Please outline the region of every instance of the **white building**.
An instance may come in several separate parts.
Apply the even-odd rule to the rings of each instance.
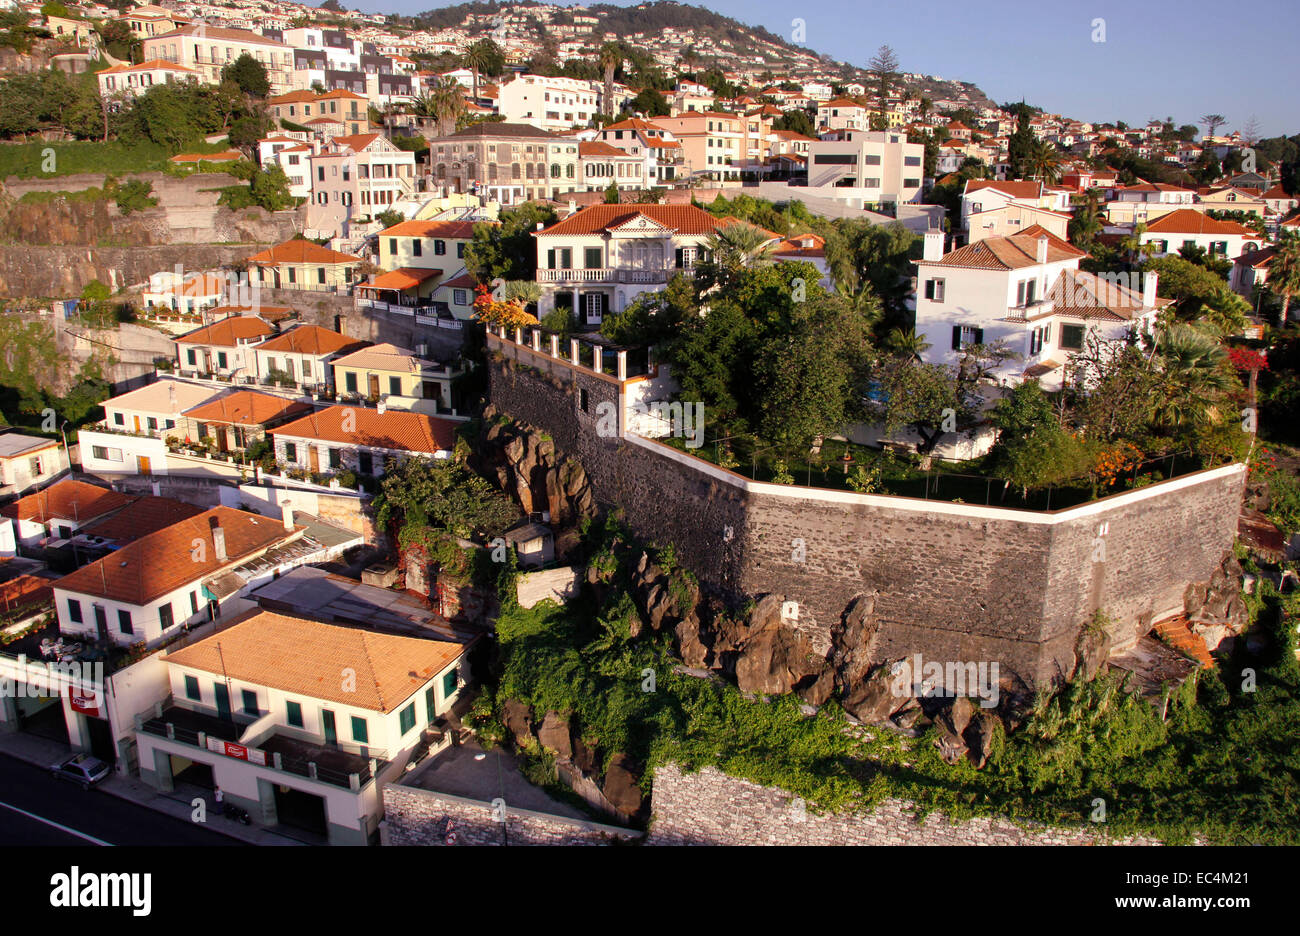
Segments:
[[[1199,247],[1209,254],[1234,261],[1243,255],[1260,249],[1267,242],[1264,236],[1237,222],[1216,220],[1192,209],[1177,209],[1150,222],[1139,238],[1141,244],[1155,244],[1152,256],[1157,257],[1178,253],[1183,247]]]
[[[1079,271],[1079,260],[1087,254],[1038,227],[1018,235],[988,238],[943,254],[943,234],[937,230],[926,234],[924,259],[918,263],[915,333],[930,345],[922,357],[927,363],[958,364],[964,350],[974,345],[1001,345],[1014,354],[993,376],[1011,384],[1028,377],[1038,378],[1050,390],[1062,386],[1066,364],[1073,353],[1082,350],[1090,332],[1105,340],[1121,340],[1152,325],[1158,309],[1169,301],[1156,299],[1156,276],[1148,273],[1140,282],[1127,277],[1101,277]]]
[[[523,123],[552,132],[568,130],[575,126],[586,126],[596,114],[601,112],[600,100],[602,91],[596,82],[570,78],[522,75],[512,81],[499,86],[498,111],[509,123]]]
[[[924,145],[907,143],[906,134],[896,131],[867,132],[847,130],[829,134],[809,145],[808,187],[829,190],[830,197],[857,202],[861,205],[905,204],[919,201],[923,179]]]
[[[11,430],[0,432],[0,497],[22,494],[34,487],[38,487],[57,477],[68,468],[67,454],[58,440],[25,435]]]

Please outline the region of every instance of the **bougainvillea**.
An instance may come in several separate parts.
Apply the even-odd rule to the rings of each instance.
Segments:
[[[480,321],[491,326],[514,328],[532,327],[539,324],[537,318],[526,311],[521,302],[496,300],[487,285],[479,285],[476,290],[476,295],[474,303],[475,317]]]

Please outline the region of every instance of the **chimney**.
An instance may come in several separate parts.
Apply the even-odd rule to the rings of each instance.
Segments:
[[[225,562],[227,558],[226,543],[224,530],[219,524],[213,526],[211,530],[216,559],[220,562]]]
[[[161,485],[159,481],[153,481],[151,484],[152,497],[161,497]]]
[[[1142,302],[1143,308],[1153,308],[1157,297],[1158,274],[1154,272],[1146,272],[1143,277]]]
[[[386,402],[383,398],[377,401],[376,411],[378,415],[383,415],[386,411]]]
[[[294,528],[294,511],[290,500],[286,499],[282,504],[282,515],[284,527],[286,531],[292,531]]]
[[[923,260],[930,262],[941,260],[944,252],[944,244],[945,238],[943,230],[927,230],[924,235]]]
[[[536,222],[535,230],[539,231],[543,230],[544,226],[543,222]]]
[[[1048,256],[1048,238],[1044,235],[1040,235],[1037,240],[1036,249],[1036,262],[1039,264],[1046,264]]]

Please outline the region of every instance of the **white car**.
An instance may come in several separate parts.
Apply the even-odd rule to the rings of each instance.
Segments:
[[[85,790],[107,779],[111,772],[111,767],[104,762],[88,754],[80,753],[69,757],[50,768],[55,779],[62,779],[77,783]]]

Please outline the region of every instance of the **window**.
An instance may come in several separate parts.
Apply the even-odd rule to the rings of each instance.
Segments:
[[[301,704],[295,701],[290,700],[286,700],[286,721],[289,726],[300,728],[304,727]]]
[[[602,257],[602,249],[598,247],[587,247],[584,252],[585,266],[588,269],[598,269],[603,266]]]
[[[218,352],[217,359],[218,357],[218,367],[222,369],[228,369],[228,358],[226,352]]]
[[[187,674],[184,678],[186,698],[195,701],[202,701],[202,696],[200,687],[197,678]]]
[[[864,158],[864,165],[871,166],[876,166],[881,165],[881,155],[867,154]]]
[[[983,343],[983,330],[972,326],[963,326],[959,325],[953,327],[952,350],[961,351],[971,346]]]
[[[909,178],[904,180],[904,188],[918,188],[920,185],[920,178]]]
[[[160,606],[158,610],[161,630],[165,631],[175,625],[172,604],[169,602]]]
[[[1060,342],[1061,348],[1068,350],[1081,350],[1083,347],[1085,329],[1082,325],[1063,324],[1061,329]]]
[[[398,242],[396,238],[389,238],[389,251],[390,255],[396,255],[398,252]],[[418,256],[418,249],[415,251]],[[418,244],[418,241],[414,242]]]
[[[921,157],[913,156],[906,156],[904,160],[904,165],[912,167],[921,165]]]
[[[147,417],[147,428],[150,432],[157,431],[158,425],[156,417]]]
[[[358,390],[358,386],[357,373],[348,371],[350,372],[345,372],[345,383],[346,391],[350,393],[356,393]]]
[[[853,154],[828,154],[820,153],[814,155],[813,162],[816,164],[826,164],[849,165],[854,164],[855,160]]]
[[[467,290],[461,289],[455,289],[453,292],[453,304],[461,306],[467,305],[468,301],[468,297]]]
[[[131,612],[124,609],[119,609],[118,614],[119,628],[121,633],[125,635],[133,635],[134,631]]]
[[[1197,245],[1194,239],[1185,239],[1182,244],[1182,250],[1190,250],[1194,249]]]
[[[365,718],[353,715],[351,719],[353,741],[363,744],[368,744],[368,726]]]
[[[260,711],[257,694],[254,690],[245,689],[241,692],[244,714],[256,717],[260,714]]]
[[[1044,329],[1036,328],[1031,332],[1030,339],[1030,344],[1029,355],[1035,355],[1041,352],[1043,343],[1044,333]]]
[[[192,614],[197,614],[199,611],[198,595],[197,591],[191,591],[190,596],[190,605],[191,603]]]
[[[297,456],[296,443],[292,442],[285,442],[285,455],[286,461],[297,463]]]
[[[940,303],[944,302],[945,292],[945,280],[941,278],[928,279],[925,283],[925,299]]]
[[[458,686],[458,669],[454,667],[443,676],[443,695],[444,699],[449,698],[456,693]]]
[[[458,242],[456,246],[457,248],[456,254],[457,258],[464,258],[465,244],[464,242]]]
[[[69,620],[74,623],[83,623],[83,618],[81,604],[80,600],[74,599],[69,599],[68,604]]]
[[[337,469],[341,468],[341,449],[333,448],[328,449],[328,461],[330,469]]]
[[[436,239],[434,241],[434,251],[435,255],[446,255],[446,243],[444,240]]]
[[[578,395],[578,401],[579,409],[586,414],[589,410],[588,391],[584,388],[579,388]]]
[[[114,412],[114,424],[120,426],[125,425],[125,421],[124,414],[120,412]],[[192,349],[189,353],[190,359],[190,363],[194,364],[194,352]]]
[[[30,471],[33,476],[38,476],[43,474],[43,466],[41,456],[38,456],[30,458],[29,463]]]
[[[92,454],[95,459],[103,461],[123,462],[123,453],[121,449],[117,448],[109,448],[101,446],[92,446]]]
[[[435,719],[437,711],[436,704],[436,692],[434,687],[429,687],[425,694],[427,722],[431,724]]]
[[[389,379],[389,391],[390,395],[402,396],[401,378],[396,376],[391,376]]]
[[[412,252],[414,256],[422,256],[422,240],[419,238],[412,238]]]
[[[325,284],[326,280],[326,271],[324,267],[318,267],[317,274],[317,280],[318,284]]]
[[[415,726],[415,707],[413,702],[400,711],[399,716],[399,730],[403,736]]]
[[[369,475],[373,474],[374,465],[372,452],[364,451],[358,452],[358,469],[362,474]]]

